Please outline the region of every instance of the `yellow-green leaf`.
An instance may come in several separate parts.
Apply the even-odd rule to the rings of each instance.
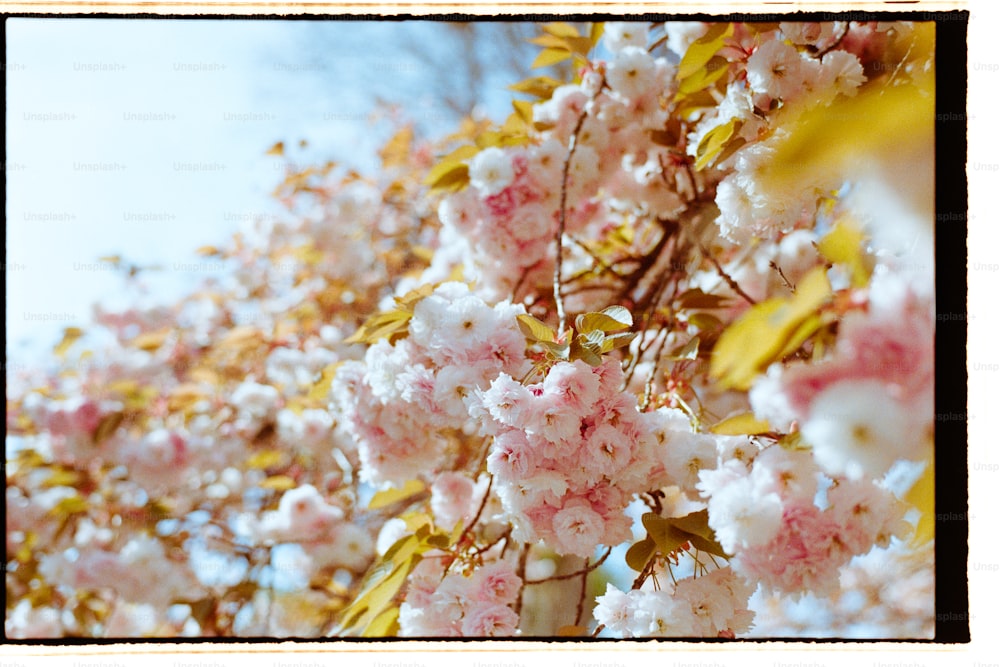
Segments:
[[[412,125],[406,125],[399,130],[385,145],[379,152],[379,155],[384,167],[388,168],[405,166],[409,158],[410,150],[414,137],[414,133]]]
[[[103,416],[99,422],[92,436],[92,441],[95,445],[99,445],[113,435],[114,433],[124,421],[124,415],[121,411],[116,411]]]
[[[569,349],[569,360],[571,361],[579,359],[591,366],[596,367],[601,365],[602,359],[599,346],[595,349],[592,344],[584,337],[576,337],[571,342]]]
[[[528,314],[521,314],[516,317],[519,328],[524,336],[530,341],[534,341],[554,343],[556,338],[556,333],[553,329],[536,318]]]
[[[154,351],[163,345],[172,332],[172,329],[168,328],[159,331],[142,333],[135,337],[130,343],[132,347],[142,350],[150,352]]]
[[[767,168],[760,173],[759,184],[765,190],[788,191],[807,183],[840,181],[846,178],[857,178],[860,170],[873,173],[894,190],[903,201],[933,221],[934,188],[916,188],[913,173],[915,167],[934,160],[935,91],[933,74],[914,73],[921,78],[915,84],[863,89],[852,99],[840,98],[828,107],[820,107],[804,115],[794,130],[780,143]]]
[[[547,48],[570,49],[569,44],[566,39],[550,34],[544,34],[540,36],[526,40],[530,43]]]
[[[348,343],[364,343],[371,344],[382,338],[391,338],[395,334],[400,333],[407,328],[412,313],[401,310],[393,310],[387,312],[379,313],[371,317],[353,334],[344,341]]]
[[[704,135],[697,146],[695,168],[701,170],[713,163],[715,158],[719,156],[733,135],[738,132],[743,123],[735,118],[714,128]]]
[[[673,525],[669,520],[652,513],[647,513],[642,516],[642,522],[659,551],[665,555],[672,553],[677,550],[685,543],[689,541],[689,534]]]
[[[734,28],[732,23],[710,24],[706,33],[691,44],[678,65],[677,80],[681,81],[689,77],[705,66],[717,53],[723,46],[726,38],[733,34]]]
[[[377,492],[372,498],[369,504],[369,509],[380,509],[423,492],[427,487],[422,481],[414,479],[406,482],[401,488],[392,488]]]
[[[593,22],[590,26],[588,35],[592,44],[597,44],[603,35],[604,33],[604,22]]]
[[[678,98],[686,96],[709,88],[725,75],[728,70],[729,62],[721,56],[713,56],[706,64],[680,82],[678,88]]]
[[[601,352],[606,353],[618,348],[626,346],[630,344],[637,334],[636,332],[624,332],[606,336],[603,340],[601,346]]]
[[[370,638],[375,638],[395,636],[398,632],[399,627],[398,623],[399,611],[399,607],[394,606],[385,610],[369,623],[360,636]]]
[[[773,298],[755,305],[722,333],[713,350],[709,373],[725,388],[748,390],[757,375],[771,363],[794,351],[789,349],[789,342],[799,341],[801,337],[796,335],[804,324],[809,329],[815,321],[811,319],[832,294],[824,268],[819,266],[808,273],[800,282],[791,298]]]
[[[511,90],[532,95],[541,99],[546,100],[550,99],[555,89],[562,85],[560,81],[552,77],[546,76],[531,77],[508,87]]]
[[[935,485],[934,462],[931,458],[926,461],[926,466],[921,476],[905,495],[905,500],[918,509],[920,514],[916,528],[911,538],[911,543],[915,546],[920,546],[935,538]]]
[[[52,470],[50,474],[43,482],[43,486],[47,487],[64,486],[74,486],[81,480],[81,474],[71,469],[59,468]]]
[[[451,187],[457,181],[468,177],[468,166],[466,161],[475,156],[480,150],[475,145],[467,144],[456,149],[441,159],[430,171],[424,180],[424,184],[436,188],[442,188]]]
[[[55,354],[61,358],[65,356],[66,353],[69,349],[79,338],[83,336],[83,330],[77,327],[65,327],[63,336],[61,340],[54,349]]]
[[[533,121],[533,106],[530,102],[519,100],[513,100],[512,103],[514,109],[517,115],[523,120],[525,124],[530,125]]]
[[[694,336],[685,343],[676,347],[667,355],[667,359],[674,361],[693,360],[697,359],[700,343],[700,336]]]
[[[564,22],[551,22],[543,25],[542,28],[546,33],[559,37],[570,38],[580,36],[576,28],[569,24]]]
[[[546,48],[540,52],[533,62],[531,67],[534,69],[549,66],[566,60],[572,57],[572,52],[566,49]]]
[[[388,607],[405,582],[408,575],[420,560],[420,556],[415,554],[408,561],[392,567],[392,563],[384,563],[373,570],[362,584],[362,593],[343,611],[340,631],[344,632],[360,626],[362,632]]]
[[[307,401],[313,404],[325,405],[328,401],[331,385],[338,369],[343,362],[339,361],[328,365],[324,368],[318,381],[310,389],[307,396]]]
[[[56,517],[65,517],[74,514],[87,512],[88,504],[86,500],[79,495],[74,495],[62,499],[54,506],[49,511],[49,515]]]
[[[648,536],[642,540],[632,545],[626,553],[625,558],[626,562],[630,568],[638,572],[642,571],[656,550],[656,543]]]
[[[270,450],[262,451],[251,456],[246,460],[245,465],[248,469],[255,469],[260,470],[287,465],[289,461],[288,454],[281,450],[276,449]]]
[[[711,432],[718,435],[752,435],[771,432],[772,428],[766,420],[758,420],[753,414],[748,412],[727,418],[719,422],[710,428]]]
[[[586,313],[578,316],[575,322],[577,330],[582,334],[598,331],[611,333],[621,331],[628,328],[629,324],[624,324],[613,318],[602,313]]]
[[[870,277],[870,270],[865,260],[864,249],[864,243],[865,237],[858,224],[846,217],[840,220],[829,233],[824,236],[818,244],[817,248],[820,254],[830,262],[842,264],[849,270],[853,287],[862,287],[866,285]]]
[[[280,491],[286,491],[296,487],[297,485],[294,479],[285,475],[274,475],[264,480],[260,485],[263,488]]]

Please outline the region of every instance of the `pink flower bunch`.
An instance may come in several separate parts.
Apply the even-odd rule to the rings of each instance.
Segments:
[[[645,442],[649,439],[634,396],[620,392],[621,371],[619,361],[609,359],[596,369],[581,361],[556,363],[540,383],[524,386],[503,373],[480,396],[477,411],[482,414],[485,432],[494,438],[486,466],[494,476],[494,486],[514,524],[518,538],[525,541],[542,540],[561,553],[590,556],[598,545],[616,545],[630,538],[630,521],[622,511],[633,495],[648,483]]]
[[[754,588],[729,568],[720,568],[700,576],[681,579],[674,586],[665,586],[657,590],[640,589],[623,592],[610,583],[605,594],[596,598],[595,619],[614,635],[626,638],[653,637],[708,637],[729,636],[749,630],[755,613],[748,609],[748,602]]]
[[[702,472],[700,488],[708,499],[709,523],[723,548],[735,557],[731,561],[733,569],[753,583],[760,582],[770,589],[796,595],[807,590],[826,596],[836,592],[838,587],[837,573],[853,556],[867,553],[875,545],[886,546],[892,536],[903,536],[910,525],[903,521],[904,505],[887,489],[869,480],[855,482],[836,478],[822,500],[818,493],[823,475],[809,451],[770,446],[758,455],[749,470],[741,462],[729,461],[718,470]]]
[[[518,329],[515,317],[525,310],[506,301],[491,307],[461,283],[445,283],[416,305],[408,329],[408,337],[391,344],[383,339],[368,349],[363,362],[346,362],[338,371],[332,389],[332,397],[346,429],[358,444],[362,479],[373,483],[400,482],[437,471],[449,444],[448,430],[472,429],[467,405],[477,388],[485,388],[501,373],[523,374],[530,366],[525,357],[525,339]]]
[[[446,572],[439,558],[425,558],[411,574],[406,600],[400,607],[399,622],[401,636],[416,637],[490,637],[513,636],[518,634],[519,615],[510,607],[517,601],[523,582],[507,560],[499,560],[474,568],[468,573]]]
[[[777,428],[786,428],[798,421],[804,440],[812,446],[817,462],[829,475],[845,475],[853,479],[883,476],[897,459],[920,460],[928,454],[933,435],[934,339],[934,316],[932,306],[902,283],[885,276],[872,279],[866,310],[853,311],[845,315],[833,353],[818,363],[772,366],[749,394],[755,413]]]

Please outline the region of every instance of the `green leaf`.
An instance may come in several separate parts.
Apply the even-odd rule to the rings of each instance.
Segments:
[[[754,305],[738,320],[723,331],[713,350],[710,366],[710,375],[719,380],[722,387],[743,390],[749,389],[757,375],[771,363],[789,354],[790,342],[801,346],[803,324],[807,333],[815,332],[816,313],[832,295],[824,267],[817,267],[808,273],[800,282],[792,298],[774,298]]]
[[[439,161],[430,171],[424,179],[424,184],[430,186],[432,190],[451,190],[458,189],[468,183],[468,166],[467,161],[473,157],[480,151],[475,145],[464,145],[454,150]]]
[[[296,487],[297,485],[294,479],[285,475],[273,475],[264,480],[260,485],[260,487],[278,491],[286,491]]]
[[[600,366],[602,362],[602,358],[600,352],[600,347],[594,348],[592,343],[588,342],[587,337],[576,337],[572,341],[569,347],[569,360],[571,361],[579,359],[594,367]]]
[[[742,125],[742,121],[734,118],[728,122],[715,127],[704,135],[697,146],[695,168],[701,170],[713,163],[722,152],[733,135],[737,133]]]
[[[552,22],[542,25],[542,30],[551,35],[559,37],[568,38],[579,37],[580,35],[577,29],[568,23],[562,22]]]
[[[687,533],[713,540],[715,539],[715,535],[708,523],[708,509],[703,509],[681,517],[672,517],[667,520],[674,526]]]
[[[375,638],[395,636],[398,632],[399,628],[398,620],[399,614],[399,607],[394,606],[385,610],[369,623],[360,636],[368,638]]]
[[[716,309],[725,307],[732,301],[729,297],[721,295],[706,293],[697,287],[686,291],[677,297],[678,308],[683,309]]]
[[[385,562],[397,565],[403,563],[413,555],[419,548],[420,539],[415,534],[410,534],[400,538],[387,550],[382,559]]]
[[[62,499],[47,512],[50,516],[62,518],[67,517],[73,514],[84,513],[88,510],[88,502],[79,495],[74,495]]]
[[[546,76],[531,77],[508,87],[511,90],[528,94],[544,100],[550,99],[555,89],[562,85],[562,82],[552,77]]]
[[[920,514],[916,528],[910,539],[912,544],[919,547],[933,539],[935,534],[935,490],[934,459],[932,457],[926,460],[926,466],[921,476],[905,495],[904,500],[918,509]]]
[[[533,105],[529,102],[518,100],[513,100],[512,103],[516,114],[523,120],[525,124],[530,126],[533,121]]]
[[[409,574],[422,558],[415,553],[407,561],[394,566],[391,562],[383,563],[371,571],[362,584],[362,591],[348,607],[343,610],[338,634],[359,627],[362,633],[375,621],[391,603],[404,584]]]
[[[116,411],[103,416],[99,422],[92,436],[92,442],[96,445],[100,445],[114,434],[124,421],[124,415],[121,411]]]
[[[421,481],[416,479],[408,481],[400,488],[392,488],[377,492],[372,498],[368,505],[369,509],[380,509],[423,492],[427,486]]]
[[[530,341],[536,341],[544,343],[554,343],[557,335],[553,329],[536,318],[527,314],[521,314],[516,317],[520,329],[523,335]]]
[[[66,353],[69,349],[77,340],[83,336],[84,332],[83,330],[77,327],[65,327],[62,339],[54,348],[54,353],[60,358],[64,357]]]
[[[276,449],[259,452],[250,457],[246,460],[245,465],[248,469],[254,469],[261,470],[276,467],[282,467],[288,463],[288,454],[281,450]]]
[[[568,360],[570,357],[570,346],[565,344],[545,341],[540,341],[540,344],[555,358],[561,360]]]
[[[709,88],[728,73],[729,61],[720,56],[713,55],[706,64],[681,81],[678,86],[678,97],[689,95]]]
[[[722,435],[751,435],[771,432],[772,429],[766,420],[759,420],[754,417],[753,413],[748,412],[727,418],[719,422],[710,428],[711,433]]]
[[[687,320],[689,324],[695,326],[701,332],[709,332],[717,329],[722,326],[722,321],[717,317],[711,314],[702,312],[697,312],[688,316]]]
[[[572,57],[572,51],[559,48],[546,48],[540,52],[531,65],[532,69],[549,66],[566,60]]]
[[[863,287],[868,283],[871,273],[865,258],[864,245],[865,236],[858,225],[848,218],[843,218],[836,224],[832,230],[819,241],[817,248],[820,254],[831,263],[839,263],[847,267],[850,274],[853,287]]]
[[[701,551],[709,553],[713,555],[729,559],[730,555],[725,553],[724,549],[717,541],[707,539],[698,535],[689,534],[689,541],[692,547]]]
[[[698,354],[700,342],[700,338],[696,335],[683,344],[676,347],[667,355],[667,359],[672,361],[693,360],[698,359]]]
[[[443,550],[447,549],[452,545],[451,536],[440,533],[436,533],[427,537],[425,541],[428,546]]]
[[[638,572],[642,571],[656,550],[656,544],[648,535],[644,539],[632,545],[628,550],[625,556],[626,562],[630,568]]]
[[[598,313],[593,312],[580,315],[576,319],[576,328],[581,334],[596,331],[607,333],[617,332],[630,328],[633,323],[631,315],[627,309],[619,306],[614,306]]]
[[[675,552],[690,539],[690,535],[672,524],[670,520],[653,513],[647,513],[642,516],[642,522],[660,552],[665,555]]]
[[[604,339],[601,346],[601,352],[606,353],[618,348],[626,346],[636,337],[637,333],[635,332],[625,332],[606,336]]]
[[[691,76],[707,65],[722,47],[726,38],[733,34],[735,26],[731,23],[711,24],[706,33],[691,44],[678,65],[677,80],[682,81]]]

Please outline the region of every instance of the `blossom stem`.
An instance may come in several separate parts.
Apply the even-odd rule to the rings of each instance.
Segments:
[[[749,296],[728,273],[724,270],[719,262],[703,245],[698,246],[716,269],[719,274],[727,284],[734,291],[751,305],[756,305],[756,300]]]
[[[611,552],[611,548],[608,548],[604,555],[600,559],[594,563],[574,572],[562,575],[552,576],[537,580],[525,580],[523,585],[535,585],[555,581],[571,579],[583,575],[588,574],[602,565],[607,559]]]
[[[573,156],[576,150],[578,136],[587,116],[587,112],[585,108],[581,113],[569,140],[567,155],[563,165],[560,195],[560,204],[558,224],[555,236],[555,265],[553,279],[553,292],[559,324],[558,334],[561,338],[565,328],[566,315],[561,292],[562,248],[562,239],[565,232],[566,224],[567,193],[569,173]]]
[[[576,613],[574,620],[574,625],[578,627],[582,619],[584,605],[586,598],[589,568],[588,566],[589,558],[584,561],[585,566],[581,578],[581,586],[580,593],[577,604]]]

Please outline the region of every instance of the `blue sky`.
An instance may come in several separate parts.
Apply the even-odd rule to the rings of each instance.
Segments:
[[[375,151],[391,126],[370,119],[377,98],[397,102],[429,131],[445,131],[456,117],[436,101],[443,74],[405,49],[413,41],[428,49],[441,49],[443,24],[427,22],[355,22],[38,19],[11,19],[7,25],[7,304],[8,362],[42,356],[59,340],[63,326],[87,325],[92,302],[126,303],[120,274],[97,258],[117,254],[140,265],[158,264],[164,269],[148,275],[154,298],[174,299],[209,272],[174,270],[173,263],[191,264],[196,247],[220,242],[254,217],[275,215],[279,209],[268,195],[283,174],[284,161],[264,154],[274,142],[308,140],[309,148],[294,157],[304,163],[331,159],[370,171],[376,166]],[[510,96],[501,81],[490,80],[485,90],[485,110],[496,118],[507,114]]]

